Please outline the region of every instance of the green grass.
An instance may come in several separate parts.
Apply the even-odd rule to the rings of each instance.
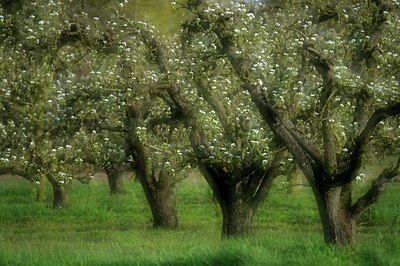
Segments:
[[[44,203],[34,202],[35,195],[34,190],[30,184],[24,181],[14,181],[0,182],[0,265],[400,265],[400,259],[400,183],[394,184],[389,187],[379,202],[362,217],[356,246],[348,248],[337,248],[326,245],[323,241],[315,204],[308,188],[304,188],[293,195],[286,195],[284,191],[274,187],[268,199],[260,208],[255,218],[253,231],[247,238],[232,240],[220,240],[220,230],[222,217],[218,208],[212,199],[210,190],[204,182],[195,182],[186,180],[178,186],[178,210],[180,225],[176,231],[162,230],[153,230],[151,226],[151,216],[139,184],[132,181],[127,183],[127,191],[124,195],[110,196],[106,182],[97,181],[89,185],[74,183],[71,198],[71,208],[64,210],[52,210],[51,201]]]

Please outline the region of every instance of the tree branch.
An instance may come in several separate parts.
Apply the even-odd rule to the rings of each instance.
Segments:
[[[354,143],[351,149],[348,150],[351,152],[350,161],[345,170],[334,178],[338,185],[351,182],[355,177],[355,170],[360,168],[362,161],[362,157],[366,151],[366,143],[372,132],[377,126],[380,122],[393,116],[400,115],[400,103],[396,103],[386,107],[380,108],[376,110],[370,117],[364,129],[354,141]]]
[[[253,181],[253,182],[252,186],[256,185],[257,187],[252,188],[253,192],[252,196],[254,202],[258,203],[264,200],[266,197],[272,186],[274,180],[281,174],[281,169],[280,171],[282,161],[285,157],[286,153],[286,149],[285,151],[280,151],[274,158],[270,166],[264,173],[262,176],[262,179]]]
[[[20,169],[16,169],[15,167],[11,166],[9,167],[0,167],[0,175],[9,174],[14,175],[12,176],[16,175],[20,176],[28,180],[32,180],[32,178],[33,174],[27,171],[24,171]]]
[[[400,156],[397,163],[394,167],[384,169],[380,175],[373,181],[370,189],[361,197],[353,205],[350,210],[352,215],[356,217],[360,215],[369,207],[377,201],[379,196],[381,195],[385,188],[387,183],[394,178],[400,174]]]
[[[243,89],[249,92],[253,102],[258,109],[261,115],[270,128],[281,141],[286,144],[287,147],[294,156],[296,161],[305,173],[308,178],[313,178],[313,168],[309,158],[316,160],[321,157],[318,154],[317,149],[301,134],[294,132],[295,127],[282,119],[282,111],[276,109],[266,96],[254,85],[249,82],[250,78],[250,70],[244,62],[246,61],[240,54],[236,53],[236,49],[232,39],[232,36],[223,29],[223,22],[222,25],[217,25],[213,27],[213,31],[218,38],[222,47],[222,51],[230,62],[237,75],[241,79]],[[202,17],[200,13],[196,13],[202,21],[208,19]],[[259,77],[262,81],[265,78]],[[307,150],[302,149],[307,146]],[[319,165],[319,161],[314,162]]]
[[[323,88],[320,96],[322,119],[322,134],[324,146],[324,164],[325,172],[330,176],[334,174],[336,170],[337,166],[337,158],[336,153],[337,147],[334,129],[333,130],[332,116],[331,118],[333,112],[332,107],[332,101],[334,93],[335,93],[331,71],[332,67],[330,62],[319,51],[308,45],[305,48],[311,57],[311,62],[315,67],[321,76],[323,80]]]
[[[200,81],[196,79],[196,84],[198,85],[199,91],[206,101],[212,108],[215,112],[223,128],[225,133],[224,136],[230,141],[237,144],[238,143],[238,139],[236,133],[235,127],[234,126],[231,122],[228,116],[228,112],[224,105],[211,93],[207,86]]]

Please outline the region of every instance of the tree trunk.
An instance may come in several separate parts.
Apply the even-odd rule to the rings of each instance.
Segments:
[[[300,173],[299,173],[297,165],[295,165],[287,171],[287,176],[286,174],[287,182],[287,194],[290,195],[297,191],[299,188],[300,183],[301,185],[301,181],[299,177]]]
[[[36,201],[41,202],[45,202],[47,199],[47,183],[48,183],[46,175],[42,174],[40,174],[39,177],[39,184],[37,185],[36,192]]]
[[[123,176],[121,172],[118,171],[113,169],[114,170],[106,170],[109,184],[110,188],[110,193],[113,195],[120,194],[124,192]]]
[[[351,203],[350,184],[349,184],[344,187],[339,187],[331,188],[324,193],[324,204],[323,208],[320,208],[320,212],[324,233],[325,242],[329,244],[341,245],[341,246],[354,244],[356,229],[356,223],[350,212]]]
[[[176,208],[176,203],[175,186],[165,186],[161,187],[157,186],[157,188],[151,187],[147,181],[140,180],[143,189],[148,203],[150,207],[153,219],[153,227],[155,228],[174,229],[178,227],[178,218]]]
[[[233,199],[232,201],[221,204],[223,217],[222,234],[222,238],[229,238],[238,237],[246,235],[250,232],[252,225],[253,218],[256,211],[256,207],[248,206],[250,205],[245,203],[240,199]]]
[[[151,189],[148,197],[148,201],[150,206],[153,218],[153,227],[156,228],[175,229],[178,225],[178,218],[176,208],[176,198],[174,186],[163,186],[156,189]]]
[[[143,189],[148,203],[150,207],[153,219],[153,228],[175,229],[178,225],[178,218],[176,208],[176,201],[175,184],[172,176],[171,176],[165,171],[160,171],[157,179],[153,170],[146,168],[142,161],[136,160],[137,165],[143,164],[139,167],[137,167],[137,177],[139,180]]]
[[[70,203],[69,200],[69,194],[71,185],[72,184],[68,183],[62,186],[56,185],[58,184],[53,185],[53,208],[56,209],[61,209],[68,208]]]
[[[176,208],[176,200],[174,176],[171,176],[167,171],[155,169],[153,165],[147,159],[149,156],[147,151],[140,142],[136,142],[132,153],[134,156],[136,177],[140,182],[151,210],[153,221],[153,227],[156,228],[175,229],[178,225],[178,220]]]
[[[252,221],[260,202],[264,200],[268,193],[272,185],[272,181],[280,172],[276,171],[275,167],[270,166],[274,169],[267,171],[255,168],[248,174],[249,169],[244,169],[241,174],[236,174],[214,165],[203,164],[199,164],[199,168],[201,172],[210,186],[217,201],[221,209],[223,217],[222,230],[222,238],[233,238],[247,235],[250,231],[252,227]],[[246,178],[242,178],[239,182],[235,180],[238,176],[246,176]]]
[[[163,167],[161,169],[150,160],[153,150],[143,144],[141,139],[137,134],[137,127],[144,124],[144,109],[144,102],[130,102],[126,104],[127,129],[128,135],[128,144],[127,154],[131,155],[134,162],[133,169],[142,186],[153,216],[153,227],[156,228],[175,229],[178,225],[178,220],[176,208],[175,181],[174,176]],[[166,161],[159,161],[160,163]]]

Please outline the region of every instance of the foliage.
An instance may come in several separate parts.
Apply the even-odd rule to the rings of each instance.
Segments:
[[[71,81],[75,74],[63,68],[63,64],[69,63],[74,60],[74,54],[67,54],[65,50],[73,50],[65,36],[65,19],[59,14],[66,14],[64,7],[51,1],[47,3],[38,1],[27,4],[17,15],[2,13],[3,32],[1,47],[2,66],[1,71],[1,104],[2,112],[1,123],[3,144],[1,148],[2,172],[9,172],[21,175],[30,180],[35,180],[39,174],[44,174],[54,179],[61,185],[76,177],[81,170],[87,167],[87,163],[81,159],[94,151],[93,145],[94,141],[93,135],[84,132],[70,121],[71,97],[77,88]],[[81,176],[86,181],[89,176]]]
[[[294,161],[301,167],[313,190],[326,234],[330,230],[343,231],[348,226],[351,239],[354,221],[375,202],[387,183],[400,173],[400,158],[374,178],[371,188],[356,200],[352,198],[352,183],[363,175],[360,171],[368,163],[370,152],[377,152],[383,157],[399,153],[399,116],[400,111],[398,43],[393,41],[399,34],[399,1],[315,1],[305,4],[301,1],[264,2],[248,4],[235,1],[173,1],[172,5],[178,10],[191,13],[182,25],[181,35],[160,38],[158,30],[147,23],[128,16],[129,2],[124,1],[101,16],[89,16],[81,2],[75,2],[68,10],[66,3],[38,0],[18,7],[18,12],[6,8],[1,10],[0,75],[0,128],[3,144],[0,150],[0,171],[20,174],[31,180],[44,173],[60,186],[77,177],[87,182],[87,175],[81,177],[77,174],[90,165],[103,168],[121,164],[136,167],[145,189],[173,187],[193,164],[192,150],[211,187],[222,195],[237,195],[241,191],[246,200],[262,194],[254,191],[272,184],[265,178],[282,165]],[[292,154],[289,158],[281,157],[282,146]],[[226,197],[233,203],[237,197]],[[344,244],[352,240],[340,239]]]
[[[400,173],[400,157],[394,165],[383,170],[375,179],[369,191],[353,202],[351,184],[358,176],[360,168],[365,162],[371,147],[381,147],[388,140],[378,135],[376,129],[390,119],[394,119],[397,125],[400,106],[398,91],[398,71],[380,57],[382,51],[393,53],[394,48],[388,37],[399,30],[395,25],[399,15],[399,3],[391,1],[367,1],[360,3],[345,1],[333,4],[316,1],[305,5],[299,1],[266,4],[250,9],[244,4],[232,3],[221,4],[217,1],[182,1],[177,4],[191,11],[195,17],[184,25],[185,33],[192,38],[200,36],[209,41],[206,49],[213,50],[208,56],[207,66],[211,66],[221,57],[226,59],[241,84],[242,90],[248,92],[262,117],[281,144],[287,148],[303,171],[313,189],[323,225],[327,242],[345,244],[354,240],[355,219],[375,202],[387,183]],[[391,145],[397,155],[399,146]],[[389,126],[393,132],[395,127]],[[395,139],[396,133],[390,139]]]

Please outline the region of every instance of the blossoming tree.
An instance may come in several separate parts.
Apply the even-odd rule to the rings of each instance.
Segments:
[[[399,45],[392,40],[399,34],[399,4],[395,1],[364,1],[355,3],[351,1],[327,2],[312,1],[305,4],[300,1],[283,1],[277,5],[262,5],[251,11],[241,4],[222,6],[215,2],[210,4],[204,1],[185,1],[182,5],[192,11],[195,17],[187,27],[189,31],[209,36],[210,44],[217,47],[215,53],[228,59],[241,83],[243,90],[248,92],[263,118],[278,139],[290,152],[305,174],[314,193],[322,223],[326,242],[345,245],[354,241],[357,218],[376,201],[387,183],[399,173],[400,161],[395,161],[393,167],[385,168],[373,181],[370,189],[358,199],[353,199],[352,183],[358,175],[360,168],[368,159],[370,147],[382,145],[379,130],[390,131],[392,141],[399,132],[393,126],[385,127],[389,122],[398,121],[400,109],[398,59]]]
[[[60,208],[68,206],[68,187],[72,178],[78,177],[81,170],[89,166],[82,158],[92,152],[93,136],[82,131],[81,127],[71,124],[68,115],[70,104],[70,97],[75,87],[72,84],[73,73],[64,67],[64,63],[74,61],[67,51],[73,42],[71,29],[62,23],[64,17],[58,16],[62,11],[62,6],[53,2],[46,3],[34,2],[29,4],[13,15],[2,10],[0,19],[1,27],[1,56],[2,60],[1,77],[1,106],[2,110],[1,123],[2,130],[1,163],[2,171],[20,175],[31,181],[38,182],[41,176],[46,176],[52,185],[54,193],[53,207]],[[84,175],[80,179],[85,182],[89,176]]]

